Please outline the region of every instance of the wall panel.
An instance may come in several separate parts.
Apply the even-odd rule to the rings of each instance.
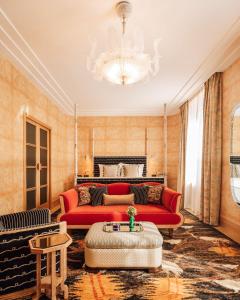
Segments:
[[[10,213],[20,211],[24,209],[23,194],[23,165],[24,149],[23,145],[24,123],[24,111],[27,110],[30,115],[42,122],[52,129],[51,144],[51,161],[52,183],[52,202],[58,204],[58,194],[64,190],[72,186],[73,182],[74,166],[74,124],[73,117],[68,116],[61,112],[57,106],[47,97],[8,60],[4,57],[0,55],[0,158],[0,197],[1,201],[0,214]]]

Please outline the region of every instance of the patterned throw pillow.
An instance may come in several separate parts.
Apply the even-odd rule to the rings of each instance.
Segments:
[[[80,206],[88,204],[91,202],[91,196],[89,192],[89,187],[83,186],[77,188],[78,194],[78,206]]]
[[[149,187],[147,186],[135,186],[131,185],[130,188],[130,192],[133,193],[134,193],[134,200],[135,204],[147,204],[148,202],[148,191]]]
[[[148,194],[148,203],[155,204],[161,204],[161,197],[163,189],[163,186],[161,185],[157,185],[155,186],[147,186],[149,187]]]
[[[103,204],[103,194],[106,194],[107,192],[107,187],[103,186],[105,187],[91,187],[90,186],[89,191],[91,198],[91,202],[92,206],[98,206]]]

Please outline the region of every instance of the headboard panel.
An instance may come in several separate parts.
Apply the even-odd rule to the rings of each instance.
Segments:
[[[94,156],[94,167],[93,169],[94,173],[94,177],[98,177],[100,176],[98,163],[99,164],[103,164],[110,165],[122,163],[129,164],[144,164],[143,175],[143,177],[146,177],[147,171],[147,157],[145,156]]]
[[[240,164],[240,156],[235,156],[231,155],[230,158],[230,163],[235,164]]]

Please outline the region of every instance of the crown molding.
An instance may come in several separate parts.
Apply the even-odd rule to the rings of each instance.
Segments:
[[[53,76],[11,21],[3,10],[0,7],[0,44],[10,58],[12,58],[25,74],[29,77],[66,113],[72,115],[74,114],[74,103]],[[222,38],[212,50],[173,98],[167,102],[167,108],[168,116],[177,113],[179,106],[187,100],[191,98],[196,92],[212,74],[219,71],[223,71],[237,59],[240,57],[240,16],[232,25]],[[132,110],[126,109],[120,110],[86,110],[78,108],[77,113],[80,116],[144,116],[148,115],[156,116],[163,115],[163,106],[162,108],[144,109],[136,109]]]
[[[74,115],[74,103],[53,76],[37,55],[12,22],[0,6],[0,45],[5,51],[8,57],[10,57],[31,80],[45,93],[67,114]]]
[[[170,110],[175,107],[179,107],[186,101],[192,98],[193,96],[203,85],[209,78],[210,76],[216,72],[222,72],[233,63],[240,57],[240,16],[235,21],[225,33],[217,44],[199,66],[195,71],[189,78],[183,86],[168,104],[168,109]]]
[[[141,109],[143,110],[137,109],[127,109],[119,110],[115,109],[107,110],[82,110],[77,108],[77,115],[80,116],[163,116],[164,114],[164,106],[161,107],[163,108],[155,109]],[[167,111],[167,115],[173,115],[177,113],[178,113],[178,109]]]

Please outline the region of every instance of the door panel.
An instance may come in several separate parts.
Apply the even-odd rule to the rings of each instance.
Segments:
[[[36,168],[27,168],[26,171],[26,183],[27,189],[36,187]]]
[[[48,200],[48,191],[47,187],[41,187],[40,190],[40,203],[41,205],[47,202]]]
[[[29,190],[31,191],[27,191],[26,199],[27,201],[27,210],[29,210],[35,208],[36,208],[36,190]]]
[[[45,167],[47,166],[48,158],[48,151],[46,149],[42,149],[41,147],[40,152],[40,162],[42,166],[43,168],[43,166]]]
[[[25,186],[26,208],[31,209],[39,207],[49,207],[50,179],[49,157],[50,153],[50,130],[46,127],[43,126],[36,121],[30,118],[26,118],[26,140],[25,138],[26,149],[25,166],[26,164]]]
[[[36,166],[36,146],[28,145],[26,147],[26,162],[27,166]]]
[[[43,185],[47,185],[48,181],[48,177],[47,175],[48,171],[47,168],[42,168],[40,172],[40,183],[41,187]]]

